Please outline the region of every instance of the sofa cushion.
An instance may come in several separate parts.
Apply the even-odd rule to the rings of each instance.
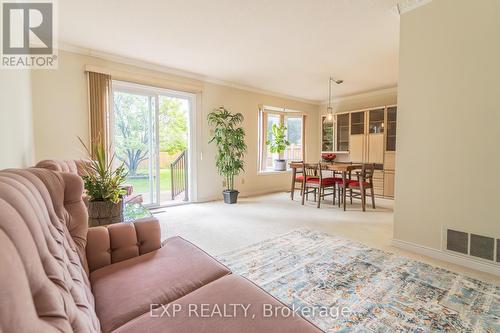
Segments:
[[[189,333],[196,332],[241,333],[260,333],[265,332],[282,333],[306,333],[311,332],[318,333],[322,331],[298,315],[291,315],[284,310],[285,316],[280,309],[289,309],[270,295],[251,282],[242,277],[232,274],[219,279],[198,289],[166,306],[158,307],[121,327],[112,333],[131,333],[135,332],[162,333]],[[269,315],[269,309],[277,310],[278,316]],[[173,316],[173,309],[179,310]],[[221,315],[217,314],[217,309],[221,310]],[[246,312],[240,305],[247,307]]]
[[[106,266],[91,273],[90,277],[96,304],[96,310],[104,333],[110,332],[131,320],[149,311],[151,303],[167,304],[217,279],[230,273],[228,269],[204,252],[189,242],[179,237],[174,237],[167,240],[161,249],[131,259]]]
[[[335,183],[335,178],[330,177],[328,178],[322,178],[321,181],[321,185],[324,186],[333,186]],[[312,183],[319,184],[319,178],[315,177],[307,177],[307,183]]]
[[[353,181],[349,181],[349,183],[348,183],[350,187],[360,187],[361,185],[360,181],[356,181],[352,180]],[[365,181],[362,182],[364,188],[366,188],[370,187],[370,183]]]

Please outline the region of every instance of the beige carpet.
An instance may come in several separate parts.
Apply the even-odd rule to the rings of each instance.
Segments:
[[[194,204],[163,208],[154,214],[161,222],[163,239],[176,235],[179,235],[191,241],[212,255],[216,255],[233,250],[245,247],[251,244],[300,228],[307,228],[356,241],[375,248],[397,253],[428,263],[490,282],[499,281],[497,277],[401,250],[390,246],[392,237],[393,217],[393,200],[376,199],[377,209],[368,208],[367,212],[362,212],[359,203],[349,204],[346,212],[327,201],[318,210],[313,202],[306,203],[303,207],[298,200],[291,201],[287,192],[240,199],[237,205],[227,205],[219,201],[200,204]]]

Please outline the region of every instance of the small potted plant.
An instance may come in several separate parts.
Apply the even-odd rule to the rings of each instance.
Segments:
[[[241,113],[232,113],[222,106],[213,110],[207,117],[209,125],[214,126],[214,134],[208,143],[215,143],[217,148],[216,161],[216,166],[220,175],[225,177],[225,189],[223,193],[225,203],[230,204],[236,203],[239,192],[234,187],[234,177],[244,170],[244,162],[243,158],[247,148],[244,139],[246,134],[241,126],[244,119]]]
[[[279,156],[279,158],[274,160],[274,171],[286,171],[286,160],[280,158],[282,154],[290,144],[286,137],[286,132],[287,128],[282,124],[278,126],[277,124],[273,124],[272,129],[269,133],[269,139],[265,142],[270,148],[271,153],[277,153]]]
[[[95,154],[92,154],[90,149],[86,146],[80,138],[79,138],[87,153],[90,159],[84,166],[84,175],[82,176],[85,189],[89,198],[88,206],[89,220],[89,225],[92,226],[102,225],[115,223],[123,221],[123,205],[122,196],[127,193],[123,186],[127,176],[127,172],[123,163],[116,168],[113,168],[114,154],[109,154],[109,150],[106,149],[103,143],[98,143],[92,144],[92,150]]]
[[[336,155],[337,154],[329,153],[323,153],[322,156],[322,160],[325,162],[329,163],[333,163],[334,159],[335,161]]]

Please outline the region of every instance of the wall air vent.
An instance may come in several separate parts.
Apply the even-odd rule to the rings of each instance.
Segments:
[[[496,261],[500,263],[500,239],[497,239],[497,250],[496,259],[497,257]]]
[[[447,250],[491,261],[495,261],[500,263],[500,239],[496,239],[496,248],[495,245],[495,238],[486,236],[469,233],[450,229],[446,229],[446,248]]]
[[[470,243],[470,255],[473,256],[489,260],[494,260],[494,239],[489,237],[482,236],[473,234],[471,234]]]
[[[453,251],[465,254],[468,254],[468,239],[469,237],[467,233],[448,229],[447,232],[447,249]]]

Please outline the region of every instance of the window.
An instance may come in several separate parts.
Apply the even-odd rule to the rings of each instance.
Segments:
[[[189,134],[190,118],[196,97],[192,94],[120,81],[113,81],[113,92],[111,98],[113,108],[110,114],[110,134],[117,163],[123,162],[127,170],[127,184],[133,185],[134,194],[141,194],[145,206],[158,206],[177,200],[187,201],[189,197],[189,166],[185,163],[189,150],[191,136]]]
[[[259,163],[261,172],[274,171],[274,160],[279,159],[284,159],[288,161],[300,161],[304,160],[304,133],[305,115],[299,112],[280,108],[268,107],[262,107],[259,113]],[[269,145],[265,141],[273,139],[272,128],[275,123],[278,126],[283,124],[287,128],[286,135],[290,144],[284,152],[280,154],[276,153],[271,153]]]

